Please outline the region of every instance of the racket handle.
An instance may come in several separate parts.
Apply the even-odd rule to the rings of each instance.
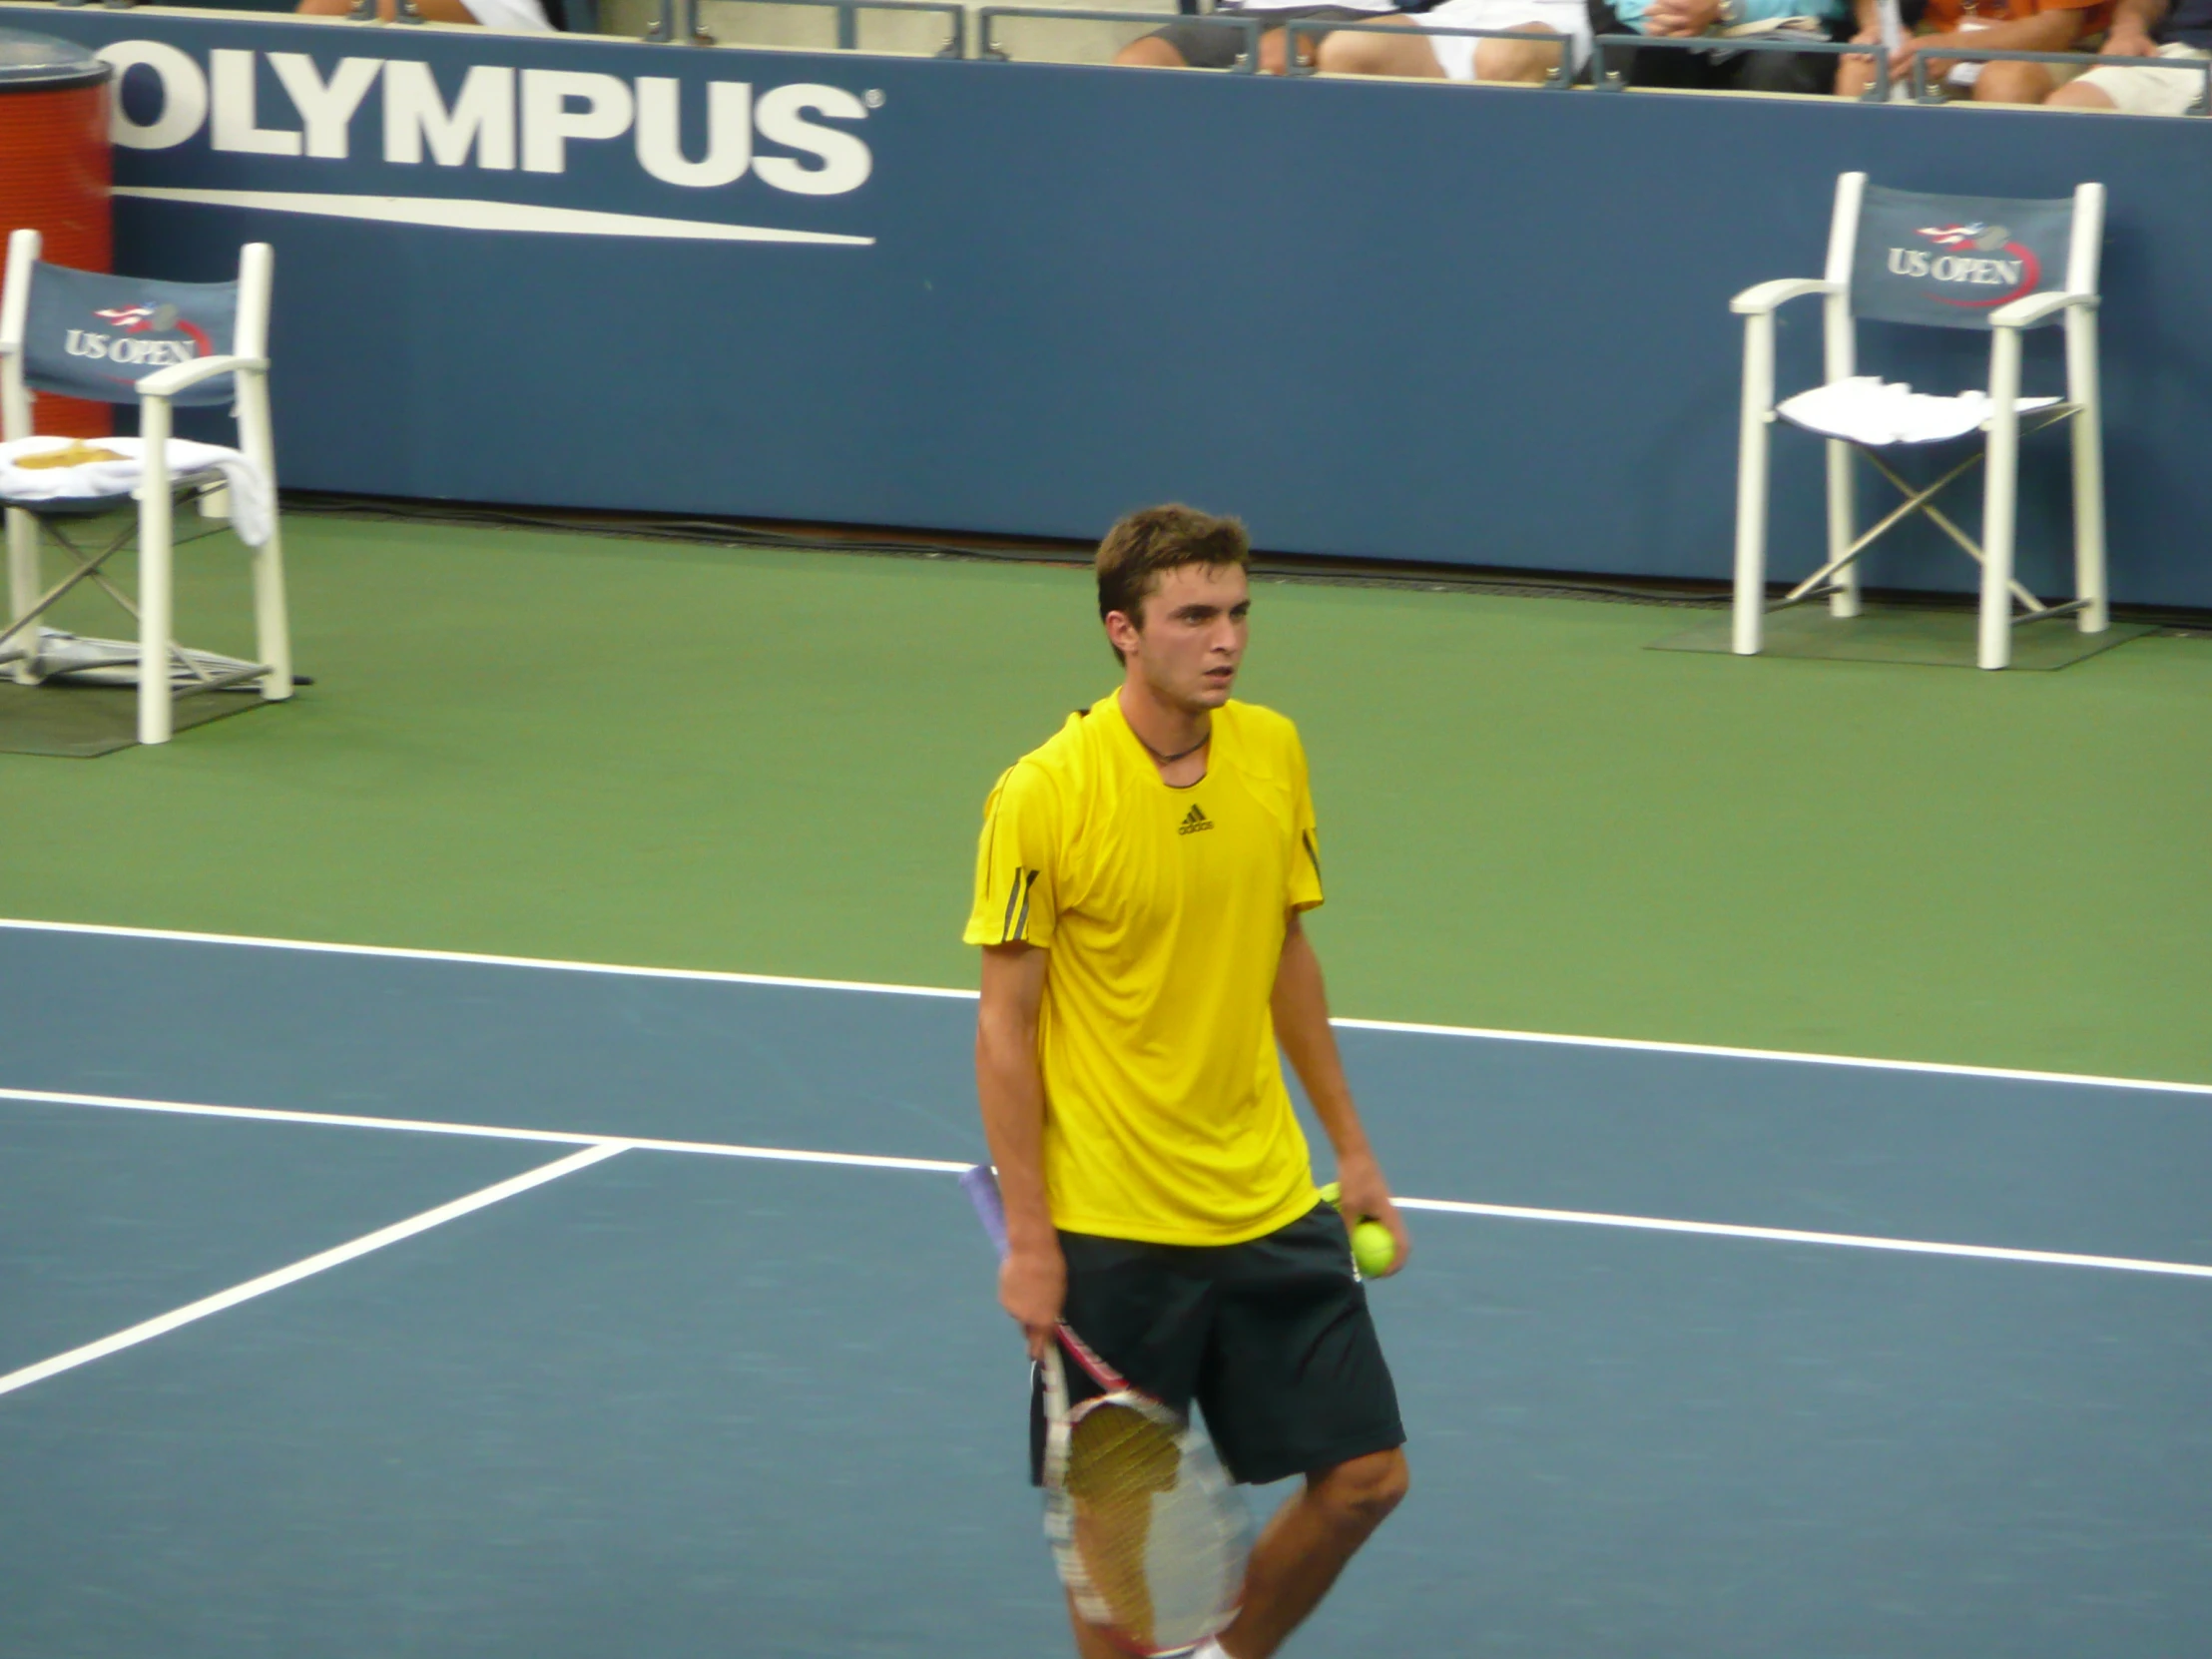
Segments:
[[[979,1164],[960,1174],[959,1183],[974,1208],[979,1221],[1002,1259],[1008,1252],[1007,1225],[1003,1201],[993,1170],[988,1164]]]

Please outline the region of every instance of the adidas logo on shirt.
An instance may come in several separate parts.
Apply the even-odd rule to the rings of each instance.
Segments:
[[[1213,829],[1215,825],[1206,816],[1198,805],[1194,804],[1179,826],[1178,834],[1187,834]]]

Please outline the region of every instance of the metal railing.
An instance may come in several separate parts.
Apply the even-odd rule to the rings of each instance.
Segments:
[[[1258,65],[1258,43],[1264,27],[1257,17],[1233,12],[1199,13],[1180,11],[1174,13],[1128,9],[1072,9],[1049,6],[990,6],[976,8],[976,59],[1000,62],[1013,62],[998,43],[995,26],[999,19],[1013,18],[1146,24],[1155,29],[1175,24],[1239,30],[1245,36],[1229,72],[1255,73]]]
[[[1452,36],[1523,41],[1560,49],[1560,63],[1546,73],[1542,86],[1563,89],[1572,87],[1576,73],[1570,57],[1573,37],[1546,30],[1413,26],[1375,22],[1362,23],[1321,20],[1294,20],[1285,25],[1286,75],[1303,77],[1317,72],[1298,50],[1301,40],[1310,35],[1317,41],[1338,32],[1409,35],[1418,40],[1433,36]]]
[[[1746,51],[1832,57],[1863,56],[1873,59],[1874,81],[1859,102],[1889,102],[1892,79],[1887,48],[1878,43],[1840,43],[1822,39],[1767,36],[1653,36],[1620,34],[1596,36],[1592,46],[1591,67],[1592,86],[1597,90],[1617,92],[1631,89],[1623,74],[1606,67],[1607,50],[1617,54],[1650,50],[1666,50],[1726,54]]]
[[[835,11],[836,50],[857,51],[860,12],[933,13],[949,18],[948,42],[933,55],[940,58],[963,59],[967,57],[966,7],[957,0],[745,0],[752,3]],[[717,43],[714,36],[703,27],[700,16],[702,0],[663,0],[664,15],[673,3],[680,4],[685,42],[708,47]]]

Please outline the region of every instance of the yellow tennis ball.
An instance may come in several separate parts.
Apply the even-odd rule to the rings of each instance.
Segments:
[[[1354,1259],[1363,1276],[1373,1278],[1386,1273],[1395,1261],[1396,1248],[1393,1238],[1387,1228],[1377,1222],[1363,1221],[1353,1229],[1351,1240]]]
[[[1341,1185],[1336,1182],[1331,1182],[1320,1188],[1320,1197],[1323,1202],[1333,1206],[1340,1204],[1342,1197]]]

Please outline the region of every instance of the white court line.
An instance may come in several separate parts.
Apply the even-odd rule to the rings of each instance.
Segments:
[[[1614,1228],[1925,1255],[2210,1279],[2212,1266],[2103,1256],[1711,1223],[1436,1200],[1394,1198],[1399,1209]]]
[[[0,918],[0,928],[152,939],[309,952],[636,977],[970,1000],[978,998],[974,990],[755,974],[716,970],[664,968],[494,954],[326,942],[110,925]]]
[[[628,1148],[620,1142],[596,1145],[209,1297],[0,1378],[0,1396],[163,1335],[618,1155]]]
[[[761,1147],[738,1144],[650,1138],[398,1118],[192,1103],[0,1087],[0,1101],[18,1101],[204,1117],[432,1134],[752,1159],[958,1174],[971,1167],[969,1163],[875,1155]]]
[[[166,1102],[0,1088],[0,1099],[209,1117],[587,1145],[605,1154],[630,1150],[958,1175],[971,1166],[962,1162],[692,1141],[599,1136],[573,1132],[523,1130],[419,1120],[332,1115],[298,1111]],[[1756,1227],[1742,1225],[1401,1197],[1395,1200],[1401,1209],[1672,1233],[2149,1274],[2212,1279],[2212,1266],[2091,1255]]]
[[[364,945],[98,924],[0,918],[0,928],[122,937],[607,975],[975,1001],[978,993],[967,989],[629,965],[403,947]],[[1687,1043],[1339,1017],[1331,1021],[1338,1028],[1667,1054],[1770,1061],[1987,1079],[2087,1086],[2212,1097],[2212,1084]]]

